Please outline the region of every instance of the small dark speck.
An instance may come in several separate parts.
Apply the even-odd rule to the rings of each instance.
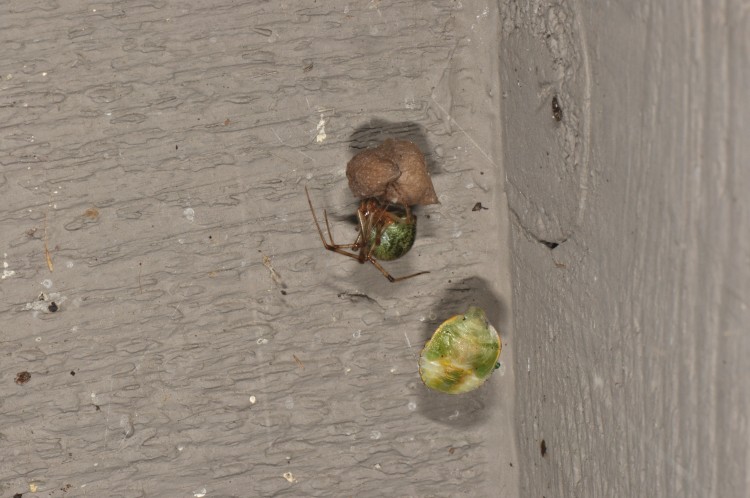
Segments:
[[[287,291],[282,289],[281,292],[282,295],[287,295]]]
[[[514,467],[513,466],[512,462],[509,463],[510,467]]]
[[[28,371],[23,371],[18,373],[17,374],[15,380],[15,384],[21,385],[25,384],[30,381],[31,375]]]
[[[428,219],[430,219],[430,215],[428,214],[424,216]]]
[[[17,493],[13,495],[13,498],[22,498],[23,494],[21,493]]]
[[[473,206],[472,211],[479,211],[483,209],[488,210],[488,208],[484,207],[481,202],[478,202]]]
[[[207,237],[211,240],[212,240],[212,236],[210,235]]]
[[[482,171],[480,171],[480,175],[484,175],[484,172]]]
[[[74,373],[76,372],[71,370],[70,373],[71,376],[75,376],[76,374]]]
[[[540,240],[540,242],[551,250],[556,248],[559,244],[555,242],[551,242],[542,240]]]
[[[547,450],[546,441],[543,439],[542,438],[540,445],[541,456],[544,457],[546,456]]]
[[[552,112],[554,119],[558,122],[562,120],[563,114],[562,108],[560,106],[557,96],[552,97]]]
[[[450,447],[448,450],[449,454],[453,455],[455,451],[455,448],[454,447]]]
[[[99,405],[93,405],[95,406],[95,410],[98,412],[102,411],[101,410],[101,409]]]
[[[175,150],[178,150],[179,146],[177,145],[175,145]]]
[[[48,309],[49,311],[54,313],[55,312],[59,309],[56,303],[53,300],[48,307]]]

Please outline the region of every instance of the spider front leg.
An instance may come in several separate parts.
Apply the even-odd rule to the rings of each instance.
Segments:
[[[359,253],[351,253],[346,251],[345,249],[359,250],[362,244],[360,242],[361,232],[354,244],[336,244],[333,239],[329,221],[328,219],[326,210],[324,210],[324,217],[330,243],[325,238],[310,198],[307,186],[305,186],[305,191],[312,216],[321,241],[325,248],[328,250],[356,259],[362,263],[364,262]]]

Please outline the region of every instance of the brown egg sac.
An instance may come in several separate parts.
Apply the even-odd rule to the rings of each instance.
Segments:
[[[438,200],[432,181],[427,171],[425,157],[416,144],[410,141],[389,139],[377,147],[360,152],[350,160],[347,166],[347,176],[351,193],[360,198],[374,197],[383,201],[410,206],[417,205],[437,204]]]

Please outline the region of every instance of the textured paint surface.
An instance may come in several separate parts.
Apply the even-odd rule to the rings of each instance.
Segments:
[[[504,181],[498,162],[500,148],[497,49],[499,26],[495,5],[478,1],[269,2],[185,1],[102,2],[21,0],[0,5],[0,240],[3,268],[0,284],[0,495],[35,492],[44,496],[452,496],[517,496],[512,368],[500,369],[489,384],[460,399],[430,392],[419,380],[416,355],[445,315],[476,303],[503,332],[505,363],[512,359]],[[346,222],[358,205],[347,189],[345,166],[354,153],[387,137],[415,140],[425,152],[441,203],[418,210],[420,229],[413,250],[387,267],[396,274],[431,270],[407,282],[392,285],[370,267],[326,251],[320,244],[302,189],[307,184],[316,203],[329,209],[337,242],[352,239],[356,232]],[[478,201],[491,210],[471,211]]]
[[[534,1],[502,8],[501,64],[505,155],[512,226],[517,411],[522,496],[745,497],[750,487],[750,393],[748,367],[750,352],[750,167],[750,130],[747,91],[750,86],[750,16],[745,2],[695,3],[672,0],[628,2],[562,2]]]

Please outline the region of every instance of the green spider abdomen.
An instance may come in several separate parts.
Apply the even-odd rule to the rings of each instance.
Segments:
[[[371,237],[374,247],[371,254],[375,259],[388,261],[398,259],[407,253],[413,245],[416,235],[416,216],[411,216],[409,220],[405,217],[393,222],[389,222],[382,230],[380,234],[378,244],[378,229],[374,227],[371,232]]]

